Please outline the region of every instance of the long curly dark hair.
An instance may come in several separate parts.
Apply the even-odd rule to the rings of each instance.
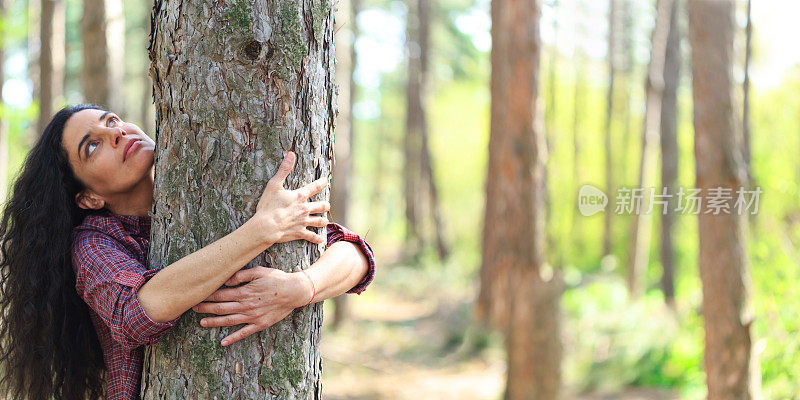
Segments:
[[[14,399],[98,399],[104,396],[104,365],[101,348],[89,315],[89,308],[76,292],[76,279],[71,262],[70,232],[91,212],[77,207],[74,197],[84,187],[73,174],[62,141],[65,124],[74,113],[86,109],[103,109],[93,105],[80,105],[65,108],[56,113],[27,157],[0,220],[0,349],[0,392]]]

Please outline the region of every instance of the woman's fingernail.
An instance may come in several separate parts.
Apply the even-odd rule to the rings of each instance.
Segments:
[[[224,340],[221,342],[223,346],[229,345],[227,344],[230,343],[226,340]]]

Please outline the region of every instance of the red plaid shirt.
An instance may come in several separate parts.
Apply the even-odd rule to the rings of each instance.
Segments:
[[[146,315],[137,296],[137,290],[161,268],[148,269],[148,257],[150,229],[150,217],[124,216],[107,212],[102,215],[89,215],[72,233],[72,260],[77,279],[76,290],[89,306],[91,318],[101,344],[106,366],[107,396],[108,400],[137,399],[143,358],[143,346],[157,342],[178,321],[155,322]],[[374,254],[368,243],[354,233],[335,223],[329,223],[327,227],[327,245],[343,240],[357,244],[365,254],[369,262],[368,272],[358,284],[347,292],[360,294],[373,279],[375,272]]]

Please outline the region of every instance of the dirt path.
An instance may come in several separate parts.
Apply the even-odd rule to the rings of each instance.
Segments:
[[[419,298],[408,292],[378,283],[359,296],[353,296],[350,302],[352,318],[337,331],[332,331],[328,323],[333,310],[331,302],[325,302],[325,316],[321,347],[323,358],[323,397],[330,400],[350,399],[425,400],[431,399],[486,400],[502,399],[505,382],[505,357],[496,336],[489,338],[471,323],[472,300],[465,294],[441,291]],[[580,394],[568,389],[561,397],[566,400],[677,400],[677,396],[669,392],[637,388],[618,393],[602,393]]]

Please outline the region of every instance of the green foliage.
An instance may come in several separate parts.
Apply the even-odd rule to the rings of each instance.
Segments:
[[[575,208],[577,190],[585,182],[604,189],[605,60],[586,59],[580,62],[549,46],[542,47],[540,83],[549,146],[548,171],[547,263],[563,272],[569,287],[563,298],[565,346],[565,376],[567,384],[587,390],[642,386],[673,388],[689,399],[704,398],[702,295],[697,262],[697,217],[679,215],[675,223],[676,312],[665,310],[658,286],[662,268],[658,260],[660,219],[655,216],[645,298],[630,304],[623,282],[629,250],[632,218],[614,214],[611,256],[602,255],[603,214],[583,218]],[[451,258],[441,264],[432,247],[426,248],[418,264],[378,273],[378,280],[392,278],[391,290],[423,298],[436,290],[442,297],[462,298],[475,293],[480,265],[490,108],[489,54],[476,48],[468,35],[458,29],[455,19],[478,6],[475,0],[441,0],[433,12],[430,101],[427,108],[430,127],[430,147],[446,236],[453,249]],[[751,217],[748,248],[750,262],[754,344],[760,363],[763,392],[766,399],[800,399],[800,320],[797,316],[797,291],[800,280],[800,162],[796,155],[800,148],[800,65],[776,88],[753,90],[752,101],[753,174],[763,192],[758,215]],[[356,101],[377,107],[379,116],[355,120],[353,189],[350,227],[368,238],[384,269],[400,256],[405,232],[403,194],[403,138],[405,126],[405,71],[402,61],[395,70],[382,76],[378,87],[359,88]],[[644,85],[641,62],[617,78],[612,136],[615,187],[609,195],[609,211],[614,211],[614,189],[636,186],[642,124]],[[311,28],[317,40],[329,11],[327,1],[315,1],[309,28],[295,1],[281,0],[273,2],[281,14],[270,41],[276,52],[269,67],[282,79],[293,77],[307,51],[303,30]],[[126,78],[138,76],[148,63],[146,55],[149,5],[126,1]],[[695,186],[691,91],[688,68],[684,68],[679,98],[679,186]],[[2,105],[2,118],[9,132],[9,180],[13,179],[27,151],[38,107],[34,104],[22,110]],[[469,316],[459,309],[438,350],[447,353],[468,347],[466,354],[482,355],[486,349],[499,349],[498,341],[467,320]],[[80,101],[80,1],[67,0],[66,101]],[[26,42],[25,1],[14,1],[1,25],[8,56],[25,50]],[[231,0],[221,12],[232,32],[251,34],[253,5],[245,0]],[[122,82],[129,121],[137,116],[144,89],[137,78]],[[275,359],[283,375],[258,377],[262,387],[300,379],[289,360]],[[403,18],[402,1],[364,0],[363,8],[379,8]],[[212,224],[222,224],[224,210],[208,206],[204,210]],[[199,349],[195,361],[202,366],[215,357],[213,348]],[[280,144],[265,133],[263,147],[276,155]],[[224,129],[224,118],[214,114],[206,122]],[[242,175],[252,171],[252,165],[242,163]],[[259,132],[285,128],[261,126]],[[248,188],[235,187],[244,196]],[[396,330],[410,328],[398,322]],[[291,355],[302,349],[288,348]]]

